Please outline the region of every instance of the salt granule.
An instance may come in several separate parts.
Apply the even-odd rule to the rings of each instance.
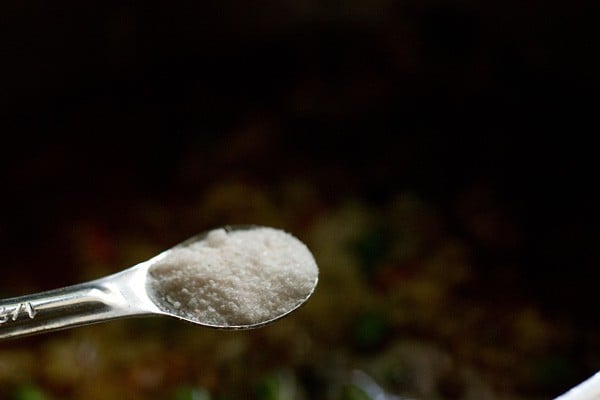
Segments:
[[[149,292],[157,306],[165,311],[208,325],[221,326],[239,326],[257,324],[276,318],[294,309],[311,293],[318,276],[318,268],[312,254],[302,242],[286,232],[272,228],[257,227],[252,229],[228,231],[224,229],[216,229],[209,232],[204,240],[174,249],[150,267],[148,278]]]

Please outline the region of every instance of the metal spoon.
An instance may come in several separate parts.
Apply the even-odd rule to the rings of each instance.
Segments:
[[[146,283],[149,269],[154,263],[169,255],[174,250],[204,240],[207,233],[201,233],[167,250],[148,260],[122,271],[97,280],[35,294],[0,300],[0,339],[7,339],[128,317],[149,316],[167,316],[204,326],[222,329],[250,329],[264,326],[289,314],[303,304],[313,294],[318,278],[304,298],[291,308],[269,319],[246,325],[214,325],[201,320],[189,319],[182,315],[159,308],[148,292]],[[225,230],[238,229],[254,229],[251,227],[229,228]]]

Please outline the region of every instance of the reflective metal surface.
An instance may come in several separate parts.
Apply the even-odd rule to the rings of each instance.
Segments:
[[[110,276],[89,282],[35,294],[0,300],[0,339],[4,339],[46,332],[126,317],[139,316],[154,314],[166,315],[146,296],[145,283],[147,271],[154,258],[126,270]]]

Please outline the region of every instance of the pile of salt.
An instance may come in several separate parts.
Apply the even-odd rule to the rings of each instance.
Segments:
[[[311,294],[318,276],[318,268],[312,254],[304,244],[292,235],[280,230],[264,227],[227,231],[223,229],[217,229],[209,232],[204,240],[171,250],[167,255],[151,266],[148,277],[149,293],[159,308],[203,324],[219,326],[237,326],[257,324],[271,320],[293,310]]]

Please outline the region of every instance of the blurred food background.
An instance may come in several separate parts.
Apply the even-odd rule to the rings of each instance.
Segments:
[[[600,332],[597,315],[598,255],[596,148],[585,138],[595,132],[599,64],[593,44],[593,12],[584,3],[403,1],[282,1],[257,4],[230,0],[197,2],[1,2],[2,29],[0,95],[1,107],[0,294],[2,298],[45,290],[103,276],[132,265],[200,231],[229,223],[270,225],[290,231],[310,245],[321,268],[320,286],[308,304],[290,317],[257,331],[219,332],[161,319],[119,321],[0,343],[0,398],[5,399],[368,399],[546,399],[557,395],[600,369]]]

